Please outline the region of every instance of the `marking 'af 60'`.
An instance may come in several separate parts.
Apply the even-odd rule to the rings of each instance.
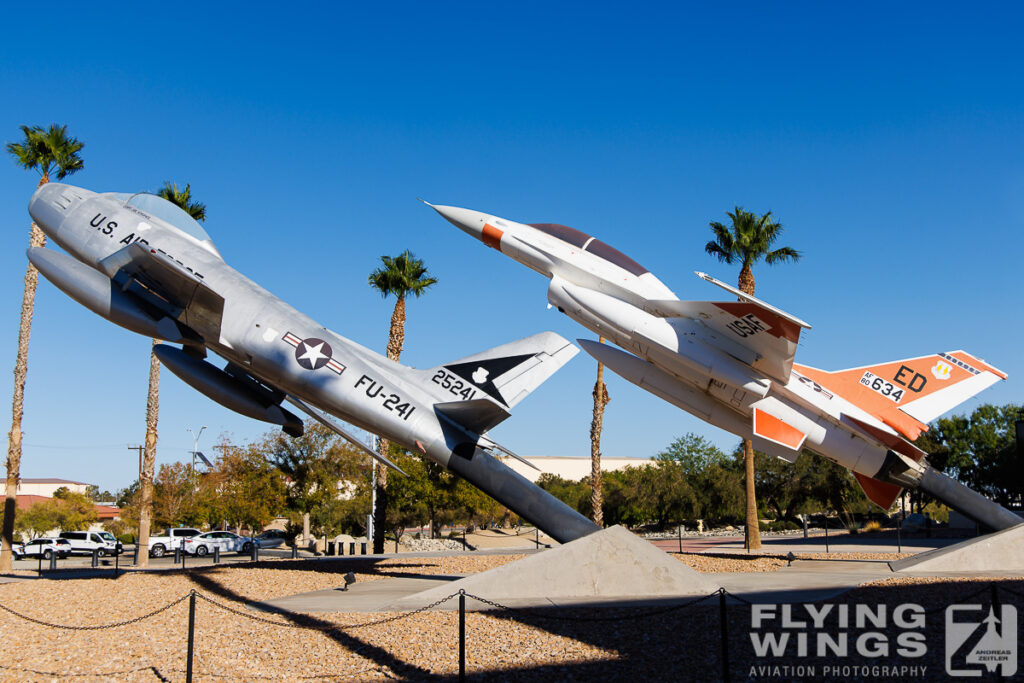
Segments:
[[[550,279],[547,301],[559,311],[631,353],[591,341],[578,340],[589,354],[629,381],[704,420],[752,442],[759,451],[793,462],[804,448],[851,469],[870,500],[887,510],[904,487],[920,488],[984,524],[999,530],[1022,522],[1020,518],[932,468],[913,442],[927,428],[927,423],[1005,377],[1004,373],[962,350],[832,372],[793,363],[801,331],[809,324],[701,272],[696,275],[737,297],[731,301],[682,301],[650,271],[611,246],[571,227],[551,223],[524,224],[464,208],[430,205],[443,217],[469,235]]]
[[[252,418],[276,424],[295,437],[303,432],[302,420],[283,406],[286,401],[394,468],[336,423],[331,416],[389,439],[448,468],[563,543],[597,530],[593,523],[507,467],[493,453],[516,456],[487,437],[488,431],[511,415],[509,410],[578,352],[571,343],[548,331],[425,371],[402,366],[323,327],[227,265],[203,228],[178,207],[152,194],[100,193],[52,182],[35,191],[28,208],[39,228],[70,255],[44,248],[29,248],[28,258],[48,280],[91,311],[133,332],[180,345],[159,344],[153,349],[161,361],[182,380],[225,407]],[[206,361],[207,350],[228,361],[223,370]]]

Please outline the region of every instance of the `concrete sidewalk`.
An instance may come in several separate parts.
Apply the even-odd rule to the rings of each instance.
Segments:
[[[744,599],[754,602],[804,602],[831,598],[866,582],[895,576],[885,561],[798,561],[775,572],[755,572],[704,574],[711,582]],[[433,600],[419,599],[418,594],[456,581],[461,575],[427,578],[396,578],[353,584],[348,591],[324,590],[283,597],[252,605],[256,609],[312,613],[333,612],[382,612],[420,609]],[[693,596],[687,596],[639,600],[625,596],[608,600],[584,599],[562,599],[540,596],[533,598],[497,601],[514,608],[563,607],[584,605],[620,606],[665,605],[693,600]],[[487,609],[486,605],[470,599],[466,608],[476,610]],[[448,610],[457,609],[457,601],[453,600],[437,608]]]

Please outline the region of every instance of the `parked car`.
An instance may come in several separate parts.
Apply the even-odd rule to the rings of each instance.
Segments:
[[[215,548],[219,548],[220,552],[229,552],[248,553],[252,551],[254,539],[240,536],[232,532],[226,531],[211,531],[185,539],[183,546],[184,552],[201,556],[211,553]]]
[[[54,555],[62,559],[67,557],[71,554],[72,550],[71,544],[65,539],[59,538],[37,538],[23,544],[15,544],[12,550],[15,558],[19,559],[31,557],[42,557],[48,560]]]
[[[124,548],[110,532],[93,532],[81,531],[79,532],[61,532],[59,537],[68,541],[71,545],[72,553],[91,554],[94,550],[98,550],[100,556],[120,554]]]
[[[255,541],[261,549],[274,548],[284,545],[287,541],[287,536],[285,532],[280,530],[267,530],[255,537]]]
[[[167,553],[172,552],[177,548],[182,547],[183,541],[202,533],[199,529],[191,528],[173,528],[165,531],[162,535],[152,536],[149,538],[148,547],[150,555],[154,557],[161,557]]]

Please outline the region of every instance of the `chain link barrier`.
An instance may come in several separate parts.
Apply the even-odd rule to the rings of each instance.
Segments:
[[[384,624],[405,619],[430,610],[458,596],[460,593],[454,593],[415,610],[368,622],[350,625],[315,626],[277,621],[249,613],[219,602],[207,596],[197,592],[197,597],[218,608],[244,618],[266,624],[283,627],[325,632],[336,632],[348,629],[355,629]]]
[[[38,619],[18,612],[0,603],[0,610],[4,611],[17,617],[42,626],[66,630],[92,631],[97,630],[103,630],[121,627],[139,622],[157,615],[170,609],[188,599],[196,591],[191,591],[173,601],[148,613],[124,621],[99,625],[69,625],[57,624]]]
[[[588,623],[630,621],[664,615],[703,603],[717,596],[721,599],[728,597],[744,605],[752,606],[758,603],[721,588],[709,594],[695,597],[678,604],[635,613],[606,616],[576,616],[545,614],[545,608],[516,608],[460,590],[414,610],[375,620],[354,624],[341,624],[325,626],[283,622],[253,614],[219,601],[194,589],[169,603],[156,609],[128,620],[100,625],[77,625],[57,624],[32,617],[0,604],[0,610],[31,623],[57,629],[77,631],[91,631],[117,628],[137,623],[165,612],[194,596],[217,608],[248,620],[275,626],[325,633],[341,632],[400,621],[431,610],[457,597],[470,598],[495,609],[530,620]],[[61,672],[49,672],[0,665],[0,670],[67,677],[128,675],[155,668],[148,666],[118,671],[72,674]],[[1024,594],[993,581],[982,588],[948,603],[925,610],[928,614],[947,609],[951,605],[973,599],[986,592],[997,593],[999,589],[1023,599]],[[347,674],[329,674],[298,677],[304,680],[331,679],[349,679],[381,668],[378,664]],[[835,598],[822,599],[789,604],[812,604],[826,602]],[[215,677],[232,677],[228,674],[205,673],[201,675]],[[168,672],[181,673],[176,669],[167,669]]]

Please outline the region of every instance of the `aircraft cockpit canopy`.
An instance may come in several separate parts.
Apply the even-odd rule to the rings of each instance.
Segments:
[[[529,225],[555,238],[591,253],[617,266],[638,277],[649,272],[646,268],[611,246],[587,234],[567,226],[549,223],[539,223]]]
[[[171,202],[157,195],[146,193],[137,193],[133,195],[118,193],[114,195],[125,202],[126,206],[132,206],[166,222],[198,241],[205,248],[220,256],[209,235],[201,225],[185,211]]]

